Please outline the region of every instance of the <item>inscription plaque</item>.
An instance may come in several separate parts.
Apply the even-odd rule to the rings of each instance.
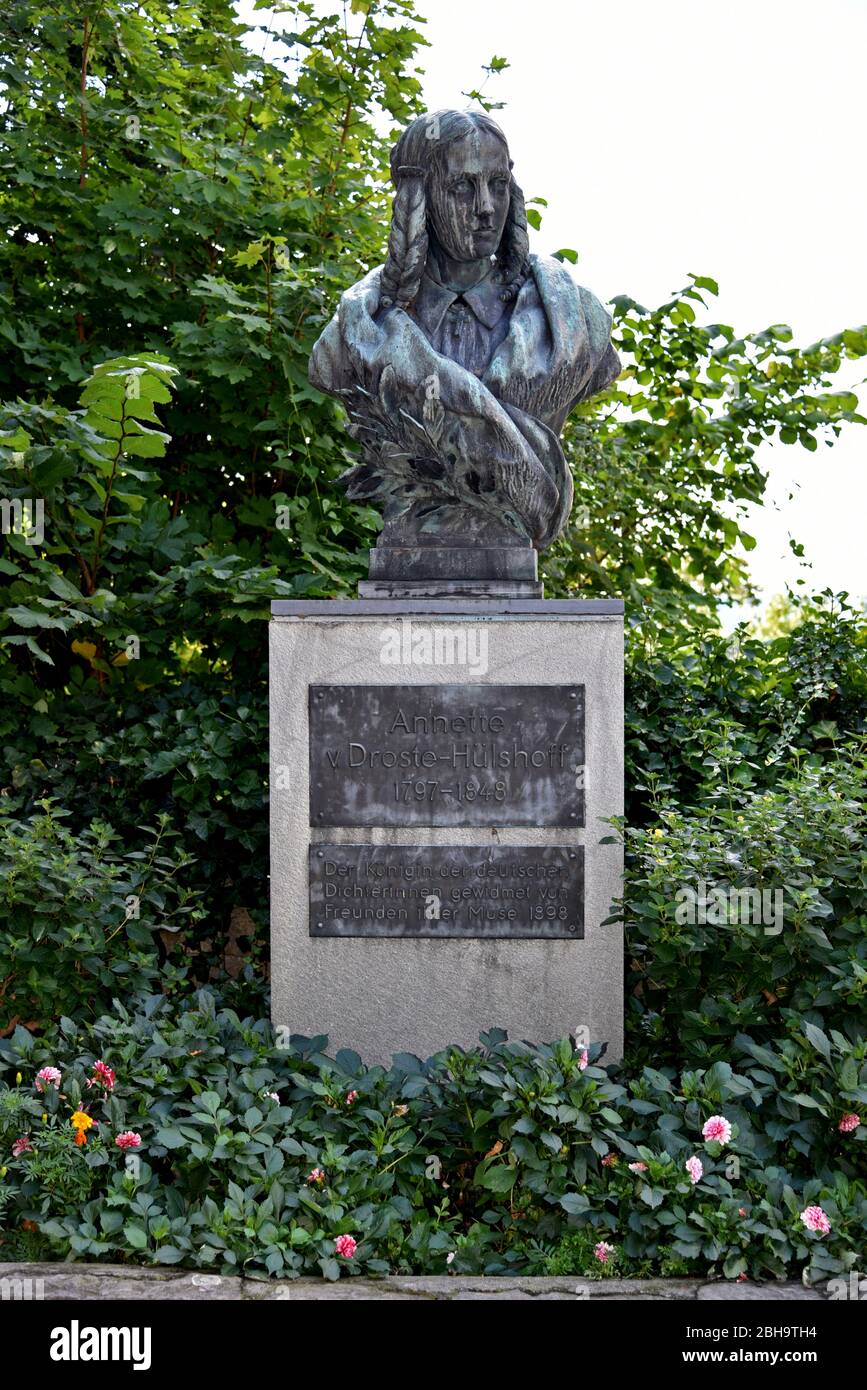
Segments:
[[[521,938],[584,938],[584,852],[582,846],[507,847],[320,844],[310,846],[309,936]]]
[[[498,826],[579,827],[584,825],[584,742],[585,693],[583,685],[440,684],[436,685],[311,685],[309,691],[310,769],[310,824],[320,826]]]

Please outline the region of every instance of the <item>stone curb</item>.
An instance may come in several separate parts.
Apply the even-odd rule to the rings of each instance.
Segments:
[[[334,1301],[351,1300],[432,1301],[505,1300],[706,1301],[824,1301],[824,1291],[792,1282],[766,1284],[667,1279],[632,1280],[628,1279],[583,1280],[578,1276],[554,1277],[434,1276],[388,1276],[378,1280],[361,1277],[343,1278],[336,1282],[310,1278],[295,1280],[260,1280],[167,1267],[65,1263],[0,1263],[0,1298],[75,1301],[131,1300],[142,1301]]]

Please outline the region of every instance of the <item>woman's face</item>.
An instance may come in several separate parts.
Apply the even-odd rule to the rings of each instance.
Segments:
[[[445,252],[455,260],[472,261],[493,255],[499,246],[509,209],[510,195],[510,172],[508,154],[502,143],[486,130],[476,130],[447,147],[444,167],[436,171],[431,182],[429,201],[430,217],[437,240]]]

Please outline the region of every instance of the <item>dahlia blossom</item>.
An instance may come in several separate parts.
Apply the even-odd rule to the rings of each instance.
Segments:
[[[50,1085],[58,1090],[61,1078],[61,1071],[57,1068],[53,1066],[45,1066],[37,1074],[35,1081],[35,1086],[38,1092],[43,1093]]]
[[[91,1084],[97,1084],[101,1085],[109,1092],[113,1091],[115,1083],[115,1073],[109,1066],[100,1060],[97,1060],[94,1064],[94,1075]]]
[[[844,1133],[848,1133],[853,1131],[859,1127],[861,1122],[859,1115],[852,1113],[845,1113],[839,1121],[838,1128],[839,1132]]]
[[[713,1115],[705,1123],[702,1130],[702,1136],[707,1141],[714,1141],[724,1145],[730,1142],[732,1135],[732,1127],[730,1123],[725,1117],[718,1115]]]
[[[608,1262],[610,1258],[615,1252],[615,1246],[605,1241],[600,1241],[594,1248],[594,1255],[597,1260],[603,1264]]]
[[[348,1235],[343,1235],[335,1239],[335,1252],[345,1258],[350,1259],[354,1256],[357,1248],[357,1243],[355,1239]]]
[[[13,1157],[18,1157],[23,1153],[27,1151],[32,1151],[32,1146],[29,1135],[23,1135],[16,1140],[12,1146],[12,1153]]]
[[[700,1159],[696,1156],[692,1156],[687,1161],[685,1165],[693,1185],[697,1184],[703,1175],[703,1166]]]
[[[139,1147],[141,1144],[141,1137],[138,1133],[131,1131],[127,1131],[119,1134],[116,1138],[115,1142],[116,1146],[122,1149],[130,1149]]]
[[[647,1171],[648,1165],[642,1161],[636,1161],[628,1165],[629,1170],[634,1173],[639,1173]]]
[[[800,1218],[807,1229],[825,1236],[830,1233],[831,1225],[828,1217],[821,1207],[817,1205],[810,1205],[800,1214]]]

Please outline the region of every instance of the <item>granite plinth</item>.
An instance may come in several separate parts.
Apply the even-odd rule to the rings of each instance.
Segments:
[[[605,820],[623,812],[623,605],[611,602],[489,599],[482,601],[275,601],[270,631],[272,983],[274,1023],[303,1036],[328,1033],[331,1048],[352,1047],[368,1062],[386,1062],[400,1050],[426,1057],[452,1043],[472,1047],[483,1030],[501,1026],[512,1038],[544,1043],[571,1034],[579,1041],[605,1043],[607,1061],[622,1051],[622,928],[603,924],[622,889],[622,849]],[[424,824],[424,815],[391,825],[311,825],[310,687],[461,686],[467,687],[467,713],[483,708],[484,687],[533,686],[524,703],[545,706],[547,687],[568,686],[585,690],[585,762],[573,770],[584,797],[584,826],[489,823],[474,813],[473,823]],[[441,850],[437,875],[461,870],[448,856],[449,846],[463,846],[467,863],[476,864],[493,848],[517,870],[528,852],[579,849],[583,853],[584,937],[527,939],[389,934],[312,936],[310,924],[310,852],[330,846],[392,847],[385,860],[418,863]],[[400,752],[359,728],[345,729],[344,743],[356,742],[367,757]],[[410,775],[411,795],[425,797],[436,773],[427,769]],[[515,729],[506,722],[497,737],[519,757],[526,752]],[[443,756],[420,735],[416,758]],[[432,695],[431,719],[446,718]],[[337,738],[330,756],[340,762],[342,743]],[[458,891],[472,890],[473,882],[457,878]],[[327,768],[328,744],[316,763]],[[477,794],[485,775],[474,771]],[[464,733],[456,744],[463,758]]]

